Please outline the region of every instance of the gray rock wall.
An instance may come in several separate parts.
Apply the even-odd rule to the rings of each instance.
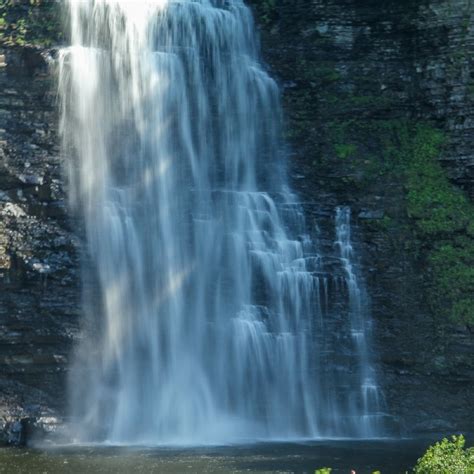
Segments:
[[[394,130],[424,122],[445,132],[447,141],[440,158],[447,175],[469,195],[474,196],[474,6],[470,0],[383,1],[357,0],[277,0],[274,7],[264,8],[265,2],[252,2],[261,26],[264,56],[272,72],[281,82],[291,151],[294,186],[307,203],[308,215],[315,215],[321,228],[330,228],[329,216],[335,204],[349,204],[353,210],[361,268],[371,295],[380,376],[383,381],[390,412],[397,417],[403,431],[474,431],[474,414],[470,408],[474,403],[474,329],[461,325],[457,326],[432,314],[427,288],[431,269],[427,266],[426,250],[431,244],[418,235],[407,215],[406,182],[389,158],[392,154],[390,147],[401,148],[404,144]]]
[[[79,308],[79,286],[78,243],[72,232],[62,183],[57,126],[57,116],[55,83],[47,64],[48,52],[27,48],[0,49],[0,159],[0,440],[18,442],[28,424],[27,419],[38,418],[49,424],[53,417],[61,413],[64,405],[65,380],[72,340],[77,332]]]

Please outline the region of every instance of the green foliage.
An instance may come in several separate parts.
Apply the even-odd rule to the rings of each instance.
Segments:
[[[301,61],[300,65],[304,66],[306,70],[305,73],[306,79],[315,81],[323,83],[331,83],[339,81],[341,77],[340,73],[336,70],[333,64],[322,64],[319,62],[315,64],[307,61]]]
[[[439,160],[446,138],[442,132],[426,123],[415,123],[405,119],[375,120],[362,118],[329,123],[328,136],[337,158],[352,158],[339,165],[348,167],[348,172],[359,173],[368,185],[378,182],[403,184],[404,194],[400,199],[401,208],[397,216],[389,216],[385,222],[368,223],[372,229],[389,232],[394,225],[399,229],[407,227],[404,231],[405,247],[425,266],[426,296],[433,313],[439,317],[439,321],[449,320],[456,324],[474,325],[474,205],[462,191],[451,183]]]
[[[403,162],[408,159],[410,138],[412,133],[410,129],[411,125],[408,121],[399,119],[385,120],[369,119],[368,118],[345,120],[329,123],[329,129],[330,137],[334,143],[353,143],[364,155],[364,160],[367,156],[367,149],[371,148],[377,152],[377,158],[371,153],[371,160],[373,165],[378,167],[386,173],[398,173]],[[357,103],[357,98],[353,98]]]
[[[52,0],[25,0],[21,1],[13,0],[0,0],[0,43],[9,46],[22,46],[26,45],[41,46],[50,46],[52,43],[60,41],[61,37],[60,6],[59,2]]]
[[[418,459],[417,463],[413,470],[413,474],[474,474],[474,448],[465,448],[465,437],[460,435],[458,436],[452,436],[450,440],[446,438],[430,447],[428,449],[422,457]],[[332,469],[327,467],[315,470],[315,474],[331,474]],[[376,470],[371,474],[381,474],[381,471]]]
[[[411,218],[416,219],[419,230],[429,236],[444,233],[450,234],[461,231],[466,231],[469,225],[473,222],[474,214],[471,204],[461,190],[455,188],[449,181],[438,160],[441,146],[444,142],[444,137],[439,131],[426,126],[418,126],[415,131],[411,161],[407,164],[408,212]]]
[[[336,153],[338,157],[342,159],[346,159],[350,157],[356,153],[357,149],[356,145],[350,144],[336,144],[335,147]]]
[[[474,449],[465,449],[465,440],[463,436],[460,436],[453,436],[451,440],[444,439],[429,448],[422,458],[419,459],[414,470],[415,474],[474,474]]]
[[[257,16],[262,24],[265,26],[270,26],[274,22],[277,17],[277,0],[250,0],[249,3],[254,4],[256,10]]]
[[[462,192],[451,184],[438,159],[445,138],[439,131],[427,126],[417,126],[411,146],[410,158],[406,164],[407,206],[408,215],[414,220],[418,234],[430,249],[427,258],[431,275],[430,304],[437,315],[447,314],[453,322],[464,324],[474,324],[474,242],[473,238],[474,218],[474,206]]]
[[[439,160],[445,140],[443,133],[427,124],[415,124],[406,120],[356,120],[339,122],[332,125],[330,131],[337,157],[342,158],[350,157],[359,169],[363,169],[365,179],[369,182],[380,177],[386,182],[399,182],[404,184],[406,213],[412,232],[405,237],[413,244],[410,249],[423,258],[426,264],[427,298],[434,313],[444,319],[448,318],[458,324],[474,324],[474,206],[461,190],[452,185]],[[364,151],[370,148],[383,151],[376,156]],[[351,147],[338,144],[348,142],[352,143]],[[363,157],[357,165],[358,154]],[[387,221],[387,231],[391,223]],[[378,226],[383,232],[383,226]]]
[[[447,312],[453,321],[462,324],[474,324],[474,242],[472,238],[459,236],[450,241],[439,243],[430,255],[429,260],[433,273],[434,284],[431,290],[432,304],[436,309],[437,313]]]
[[[300,92],[299,97],[303,99],[303,102],[299,111],[306,109],[308,103],[304,101],[304,93],[308,91],[313,94],[313,100],[317,100],[318,97],[323,98],[331,98],[334,102],[339,100],[339,94],[331,95],[332,89],[329,87],[329,93],[327,88],[341,79],[341,75],[337,69],[336,64],[332,61],[322,61],[310,59],[302,55],[296,59],[294,66],[294,77],[300,82],[305,82],[309,83],[304,91]],[[316,87],[316,94],[310,90]],[[324,90],[321,86],[325,86]],[[325,91],[323,95],[322,91]]]

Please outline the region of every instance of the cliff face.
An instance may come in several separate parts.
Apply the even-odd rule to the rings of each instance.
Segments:
[[[468,0],[390,1],[352,0],[252,0],[261,29],[264,56],[273,74],[282,84],[293,185],[305,203],[309,224],[317,224],[322,242],[332,242],[334,206],[344,204],[352,206],[356,245],[360,258],[360,269],[372,300],[376,357],[389,411],[406,431],[474,431],[474,394],[470,388],[474,379],[474,338],[470,311],[455,307],[456,299],[465,299],[466,288],[473,290],[471,275],[464,269],[472,263],[471,203],[465,196],[474,194],[474,5]],[[72,343],[77,336],[80,310],[79,246],[65,200],[58,142],[54,68],[48,67],[48,51],[38,48],[5,45],[0,48],[0,360],[0,430],[4,441],[20,441],[28,418],[39,418],[39,424],[47,425],[64,412],[65,382]],[[430,211],[440,206],[440,199],[451,207],[440,219]],[[419,172],[418,164],[429,170],[428,176]],[[464,190],[461,195],[449,182]],[[438,262],[448,261],[447,270]],[[440,277],[448,273],[447,283]]]
[[[330,228],[323,221],[336,204],[349,204],[353,211],[362,273],[366,280],[372,301],[376,351],[389,410],[407,431],[474,430],[472,381],[474,376],[474,344],[472,312],[456,310],[465,298],[465,307],[472,308],[474,249],[472,241],[473,206],[468,197],[474,195],[474,3],[466,0],[397,1],[323,0],[278,0],[274,2],[252,2],[261,25],[264,56],[271,70],[281,83],[287,120],[288,139],[291,145],[294,186],[307,203],[308,214],[316,214],[321,229]]]
[[[26,425],[18,420],[34,417],[39,418],[39,423],[48,424],[56,422],[52,417],[60,413],[64,402],[65,377],[72,340],[77,328],[79,309],[79,280],[78,245],[70,229],[62,183],[57,126],[55,80],[47,64],[48,52],[30,48],[7,48],[0,51],[0,335],[0,440],[18,442]]]

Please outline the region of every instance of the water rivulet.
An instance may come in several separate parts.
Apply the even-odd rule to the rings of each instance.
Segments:
[[[241,0],[101,0],[69,1],[68,6],[72,45],[60,54],[61,129],[68,162],[71,202],[83,221],[87,252],[84,267],[89,289],[84,295],[85,326],[71,378],[71,406],[78,440],[133,444],[189,444],[239,442],[254,439],[286,439],[378,435],[379,410],[378,391],[370,360],[366,302],[353,267],[349,209],[337,209],[333,253],[327,257],[319,255],[295,195],[287,189],[284,150],[280,138],[279,88],[260,65],[252,15]]]

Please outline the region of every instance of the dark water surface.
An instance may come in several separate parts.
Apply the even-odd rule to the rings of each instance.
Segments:
[[[134,449],[94,447],[55,448],[46,450],[5,448],[0,450],[0,473],[41,473],[45,474],[68,473],[78,474],[113,473],[279,473],[313,473],[317,469],[323,467],[333,467],[333,473],[350,473],[352,468],[359,474],[364,474],[379,470],[384,474],[397,474],[404,473],[411,468],[429,445],[433,443],[433,439],[410,440],[344,441],[330,441],[301,444],[279,443],[224,447],[181,449]]]

